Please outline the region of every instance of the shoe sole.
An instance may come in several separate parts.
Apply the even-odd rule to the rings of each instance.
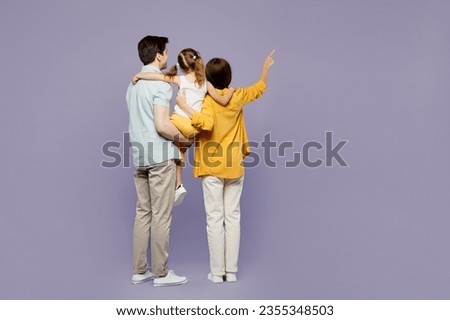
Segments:
[[[143,280],[135,281],[131,280],[131,283],[135,285],[138,284],[144,283],[150,281],[154,279],[154,277],[150,277],[148,278]]]
[[[162,284],[157,283],[153,283],[153,286],[156,287],[164,287],[175,286],[185,284],[188,282],[188,279],[186,279],[180,282],[172,283],[160,283]]]

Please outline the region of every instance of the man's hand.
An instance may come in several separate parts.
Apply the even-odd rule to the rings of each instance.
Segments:
[[[190,140],[183,136],[179,130],[175,127],[169,119],[169,106],[154,105],[154,109],[155,123],[156,129],[159,134],[172,141],[189,142]]]

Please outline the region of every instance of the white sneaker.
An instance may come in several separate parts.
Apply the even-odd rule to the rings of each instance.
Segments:
[[[208,279],[214,283],[223,283],[224,281],[223,282],[223,277],[214,275],[211,273],[208,274]]]
[[[226,281],[229,282],[236,282],[237,280],[237,278],[236,273],[226,273]]]
[[[131,282],[134,284],[138,284],[146,282],[151,280],[154,279],[154,275],[148,270],[143,274],[133,274]]]
[[[174,205],[175,206],[181,205],[180,204],[183,202],[185,195],[186,197],[187,191],[182,184],[175,190]]]
[[[178,276],[172,271],[174,270],[169,270],[168,274],[164,277],[155,278],[153,281],[153,286],[155,287],[172,286],[184,284],[188,282],[188,281],[187,277],[183,276]]]

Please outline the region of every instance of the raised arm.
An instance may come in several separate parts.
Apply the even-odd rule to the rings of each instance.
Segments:
[[[164,81],[171,84],[171,83],[175,83],[179,86],[180,83],[179,76],[169,76],[162,73],[152,72],[140,72],[132,77],[132,81],[134,85],[135,84],[141,79],[146,80],[153,80]]]
[[[265,83],[267,82],[268,75],[269,69],[274,63],[273,56],[275,49],[273,49],[271,53],[266,58],[264,62],[263,66],[259,80]]]
[[[230,100],[235,90],[234,88],[230,87],[229,88],[226,94],[223,96],[217,93],[217,92],[212,84],[208,81],[207,82],[207,91],[210,96],[218,103],[223,106],[226,106]]]
[[[267,88],[266,81],[267,83],[268,74],[270,67],[273,65],[274,61],[272,56],[275,50],[273,50],[266,58],[264,61],[260,77],[256,83],[250,86],[243,88],[238,89],[235,94],[238,95],[240,101],[245,105],[261,97]]]

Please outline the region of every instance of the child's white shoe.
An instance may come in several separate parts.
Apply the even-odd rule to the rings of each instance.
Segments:
[[[183,202],[184,198],[187,195],[187,191],[182,184],[177,187],[179,188],[176,188],[175,193],[174,202],[174,206],[178,206],[179,205]]]

